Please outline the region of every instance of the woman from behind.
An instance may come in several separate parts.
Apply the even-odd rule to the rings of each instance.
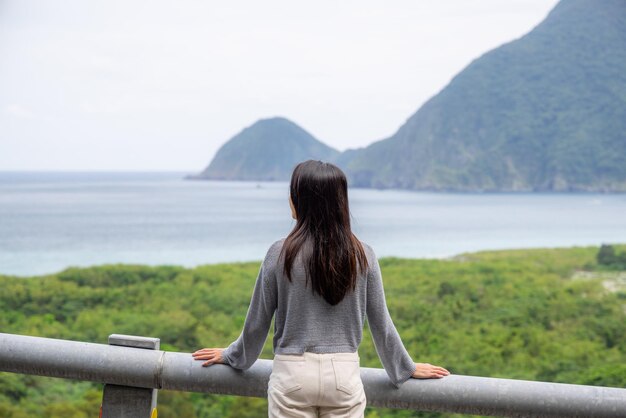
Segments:
[[[270,247],[261,267],[241,336],[226,349],[206,348],[192,353],[195,359],[204,361],[204,366],[222,362],[242,371],[250,367],[260,354],[268,333],[271,321],[275,317],[273,346],[275,357],[268,387],[268,417],[364,417],[366,400],[360,376],[358,348],[361,341],[364,322],[367,318],[377,352],[392,383],[397,387],[410,378],[442,378],[450,373],[443,368],[424,363],[414,363],[404,347],[387,309],[379,265],[372,249],[357,239],[351,230],[346,177],[340,169],[332,164],[310,160],[296,165],[290,183],[290,204],[296,223],[290,234]]]

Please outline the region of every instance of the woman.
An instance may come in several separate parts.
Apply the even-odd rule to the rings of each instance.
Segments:
[[[358,240],[351,231],[346,178],[343,172],[332,164],[309,160],[295,166],[290,185],[290,205],[296,224],[290,234],[270,247],[259,272],[242,333],[228,348],[205,348],[192,353],[195,359],[204,361],[203,366],[224,363],[238,369],[247,369],[257,360],[266,339],[272,318],[276,316],[273,344],[275,356],[268,386],[268,411],[271,417],[363,417],[366,401],[361,380],[357,350],[362,338],[363,325],[366,317],[381,361],[392,383],[398,386],[410,378],[442,378],[450,373],[443,368],[424,363],[414,363],[404,347],[387,310],[379,265],[372,249]]]

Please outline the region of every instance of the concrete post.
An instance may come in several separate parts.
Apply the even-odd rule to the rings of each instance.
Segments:
[[[157,389],[133,387],[110,384],[105,384],[103,392],[103,396],[101,414],[101,418],[157,418]],[[159,350],[160,346],[160,339],[116,334],[109,335],[109,345],[138,348],[138,349]]]

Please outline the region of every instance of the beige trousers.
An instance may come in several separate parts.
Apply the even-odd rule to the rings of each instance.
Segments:
[[[286,355],[276,354],[274,358],[273,367],[268,386],[268,417],[273,418],[308,418],[312,417],[335,418],[363,418],[366,405],[366,399],[360,376],[359,359],[358,353],[337,353],[319,354],[306,352],[302,355]]]

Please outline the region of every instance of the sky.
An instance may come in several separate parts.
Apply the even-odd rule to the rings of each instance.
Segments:
[[[242,0],[220,1],[182,0],[89,0],[0,0],[0,170],[30,170],[201,171],[227,140],[259,119],[280,116],[290,119],[327,144],[340,150],[362,147],[391,135],[425,102],[445,87],[451,79],[473,60],[492,49],[526,34],[542,21],[558,0],[358,0],[299,2],[291,0]]]

